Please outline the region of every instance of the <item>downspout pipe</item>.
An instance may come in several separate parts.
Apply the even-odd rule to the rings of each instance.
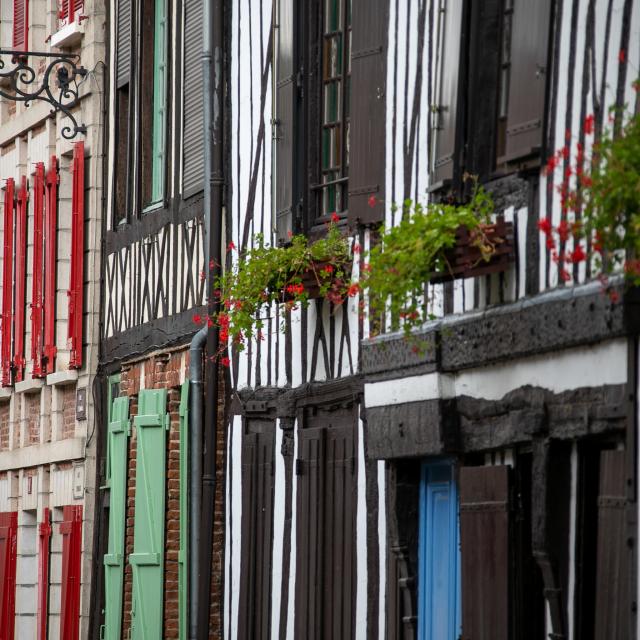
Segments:
[[[203,0],[203,51],[202,55],[204,102],[204,203],[207,311],[209,317],[216,317],[220,302],[212,293],[222,270],[222,248],[224,179],[223,164],[224,153],[223,144],[224,62],[223,52],[224,32],[224,0]],[[213,551],[213,534],[215,517],[216,465],[216,453],[219,395],[219,369],[217,359],[219,352],[219,337],[217,324],[207,327],[206,346],[204,424],[204,447],[202,459],[202,495],[199,528],[199,563],[197,568],[198,582],[196,634],[193,640],[209,640],[209,616],[211,604],[211,570]]]
[[[189,600],[189,638],[193,640],[197,638],[198,586],[198,572],[200,565],[200,511],[202,499],[202,487],[203,407],[203,356],[207,335],[207,328],[203,327],[195,335],[190,343],[189,378],[190,382],[189,405],[189,415],[190,419],[189,430],[190,483],[189,514],[190,525],[189,530],[189,592],[191,596]]]

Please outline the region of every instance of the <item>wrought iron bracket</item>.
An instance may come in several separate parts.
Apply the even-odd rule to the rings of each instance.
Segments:
[[[64,138],[72,139],[79,133],[86,134],[86,126],[78,123],[72,110],[79,104],[79,91],[78,78],[84,78],[89,72],[78,64],[79,56],[75,54],[4,50],[0,49],[0,96],[10,101],[29,103],[36,101],[44,101],[52,107],[52,113],[61,112],[71,121],[63,126],[61,133]],[[44,70],[37,69],[29,63],[30,59],[43,59],[47,62]],[[5,71],[5,61],[3,56],[11,55],[12,68]],[[9,88],[5,85],[9,80]]]

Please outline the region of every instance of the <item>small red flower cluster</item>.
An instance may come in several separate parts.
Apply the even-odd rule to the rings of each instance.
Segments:
[[[578,239],[581,229],[579,222],[570,223],[565,219],[560,222],[557,226],[553,226],[549,218],[544,218],[538,221],[538,228],[545,235],[547,248],[551,253],[551,257],[554,263],[561,265],[568,264],[577,264],[587,260],[587,254]],[[561,266],[559,276],[562,281],[567,282],[571,279],[571,274]],[[571,234],[574,238],[574,247],[573,251],[566,251],[564,247]],[[560,249],[558,252],[556,239],[553,234],[557,235],[560,245]]]
[[[287,294],[292,295],[299,295],[303,294],[305,290],[304,286],[300,283],[298,284],[291,284],[287,285],[285,289]]]

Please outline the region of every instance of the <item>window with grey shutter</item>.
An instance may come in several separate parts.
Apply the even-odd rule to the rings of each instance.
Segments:
[[[551,0],[540,0],[534,3],[527,0],[515,0],[513,10],[511,44],[511,52],[505,161],[513,161],[527,158],[540,153],[542,142],[545,98],[548,74],[548,49],[551,15]]]
[[[384,218],[385,137],[386,107],[386,73],[388,14],[389,0],[371,0],[367,2],[355,1],[352,8],[352,33],[350,111],[349,152],[349,220],[351,225],[378,222]],[[375,207],[368,206],[371,195],[376,198]]]
[[[115,147],[114,204],[114,228],[128,219],[131,183],[129,178],[130,170],[130,142],[129,138],[131,114],[130,105],[130,97],[132,57],[132,42],[133,20],[131,0],[118,0],[116,7],[116,48],[115,55],[116,67],[115,106],[116,116]]]
[[[294,211],[294,143],[297,88],[296,83],[295,45],[294,30],[295,32],[294,0],[279,0],[277,12],[275,76],[276,80],[275,123],[275,149],[276,175],[275,197],[276,235],[279,244],[289,242],[289,236],[293,231]]]
[[[182,192],[184,199],[203,189],[204,165],[203,96],[202,86],[203,86],[201,57],[203,41],[203,29],[202,24],[204,0],[184,0],[184,41],[183,74],[185,91],[183,91],[183,134],[182,147],[183,151],[182,186]]]
[[[441,0],[438,14],[438,67],[435,92],[435,102],[432,106],[432,125],[434,132],[434,143],[431,188],[445,186],[457,178],[459,164],[455,157],[459,150],[462,131],[459,125],[461,111],[458,104],[462,91],[464,79],[463,57],[461,53],[463,45],[463,5],[468,4],[457,0]]]
[[[131,62],[132,25],[131,0],[118,0],[117,5],[116,28],[117,28],[116,39],[116,88],[119,88],[128,83],[130,78]]]

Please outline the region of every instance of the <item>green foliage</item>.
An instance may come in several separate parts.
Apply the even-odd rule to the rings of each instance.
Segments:
[[[585,232],[589,237],[593,237],[597,246],[601,247],[600,254],[606,256],[604,261],[597,260],[609,271],[618,268],[623,261],[640,256],[640,114],[634,114],[623,127],[620,136],[614,136],[610,129],[594,146],[590,179],[583,179],[582,195],[585,205],[582,213]],[[627,274],[636,284],[640,284],[640,272],[634,268],[628,269]],[[632,266],[630,262],[625,266]]]
[[[254,336],[260,336],[264,323],[260,315],[265,306],[275,302],[283,303],[283,310],[308,305],[309,292],[302,280],[310,281],[319,288],[321,296],[340,296],[347,287],[346,266],[349,262],[349,245],[333,221],[323,238],[311,243],[302,235],[292,236],[290,245],[278,247],[265,244],[263,235],[256,236],[254,246],[246,252],[239,255],[237,261],[216,283],[216,295],[220,296],[222,311],[213,320],[220,328],[220,338],[223,346],[230,337],[239,350],[243,349],[247,340]]]
[[[478,247],[484,259],[488,260],[494,252],[494,247],[483,232],[482,225],[490,222],[490,217],[493,212],[493,200],[474,179],[473,195],[468,203],[461,205],[432,203],[425,206],[408,200],[404,204],[402,221],[396,226],[383,230],[379,244],[369,251],[369,264],[363,275],[362,286],[368,289],[370,312],[374,318],[389,312],[395,328],[402,324],[407,335],[430,317],[427,311],[426,285],[435,273],[445,273],[451,270],[447,258],[447,251],[456,245],[456,232],[462,225],[472,233],[473,243]]]

